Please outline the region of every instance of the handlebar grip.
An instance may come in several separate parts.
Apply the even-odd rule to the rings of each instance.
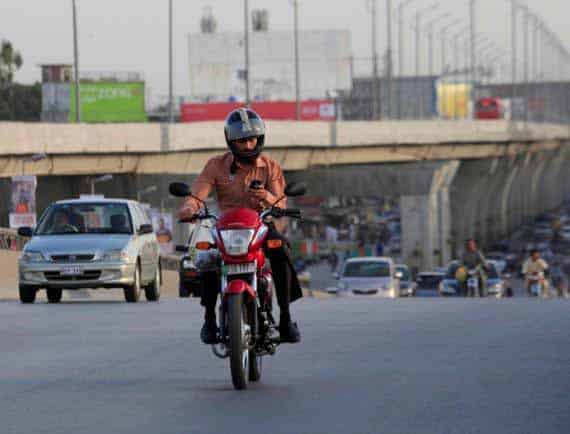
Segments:
[[[299,209],[288,209],[284,210],[284,216],[285,216],[292,218],[298,218],[298,219],[302,218],[302,211]]]

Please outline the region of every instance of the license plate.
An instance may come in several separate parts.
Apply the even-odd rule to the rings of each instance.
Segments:
[[[68,267],[61,269],[60,274],[60,275],[67,276],[74,276],[81,275],[82,273],[82,269],[78,267]]]
[[[245,274],[252,273],[256,271],[256,268],[255,263],[246,263],[244,264],[229,264],[225,266],[227,275]]]

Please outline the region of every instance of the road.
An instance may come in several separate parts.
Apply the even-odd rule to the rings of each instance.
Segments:
[[[198,332],[201,322],[201,309],[194,299],[165,298],[158,304],[141,303],[129,306],[111,294],[106,301],[70,301],[57,305],[38,304],[25,306],[13,301],[0,302],[0,315],[2,327],[0,367],[0,425],[2,434],[29,433],[154,433],[273,433],[277,434],[392,433],[567,433],[569,425],[570,357],[570,300],[505,299],[409,299],[389,300],[372,297],[302,299],[293,309],[303,331],[303,343],[281,347],[276,357],[265,360],[263,381],[242,393],[232,390],[227,362],[217,359],[199,342]]]

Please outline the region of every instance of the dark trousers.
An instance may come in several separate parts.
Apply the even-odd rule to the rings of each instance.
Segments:
[[[264,251],[266,256],[270,263],[275,286],[276,294],[282,317],[289,317],[289,304],[302,297],[302,291],[299,283],[297,274],[294,268],[289,244],[286,238],[278,232],[274,225],[268,223],[269,231],[267,240],[274,240],[279,239],[283,242],[281,247],[270,249],[264,245]],[[215,315],[215,309],[220,288],[220,278],[217,272],[203,273],[203,287],[201,303],[206,309],[206,316],[211,315]]]

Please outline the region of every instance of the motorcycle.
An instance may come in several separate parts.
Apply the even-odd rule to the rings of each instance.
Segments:
[[[469,269],[467,272],[467,277],[468,275],[467,281],[468,297],[480,297],[481,295],[479,289],[479,271],[476,267],[475,269]]]
[[[530,284],[529,289],[529,296],[534,297],[541,297],[543,289],[544,273],[539,272],[528,273],[527,278]]]
[[[255,382],[260,380],[262,372],[262,357],[275,354],[280,343],[276,322],[272,314],[274,285],[272,275],[262,247],[266,245],[268,249],[281,247],[283,241],[279,239],[268,239],[268,225],[270,220],[285,217],[301,219],[301,211],[297,209],[284,209],[274,206],[284,198],[304,195],[307,187],[302,183],[290,183],[285,190],[285,196],[281,198],[270,208],[259,213],[249,208],[240,208],[227,211],[219,217],[210,213],[205,203],[194,196],[187,185],[182,183],[173,183],[168,187],[171,194],[178,197],[193,197],[204,206],[191,220],[213,219],[216,223],[211,233],[214,242],[200,242],[195,246],[199,250],[216,250],[219,255],[219,265],[221,269],[221,301],[219,309],[219,330],[218,343],[212,346],[213,353],[221,359],[229,358],[232,382],[235,389],[240,390],[247,388],[248,381]]]

